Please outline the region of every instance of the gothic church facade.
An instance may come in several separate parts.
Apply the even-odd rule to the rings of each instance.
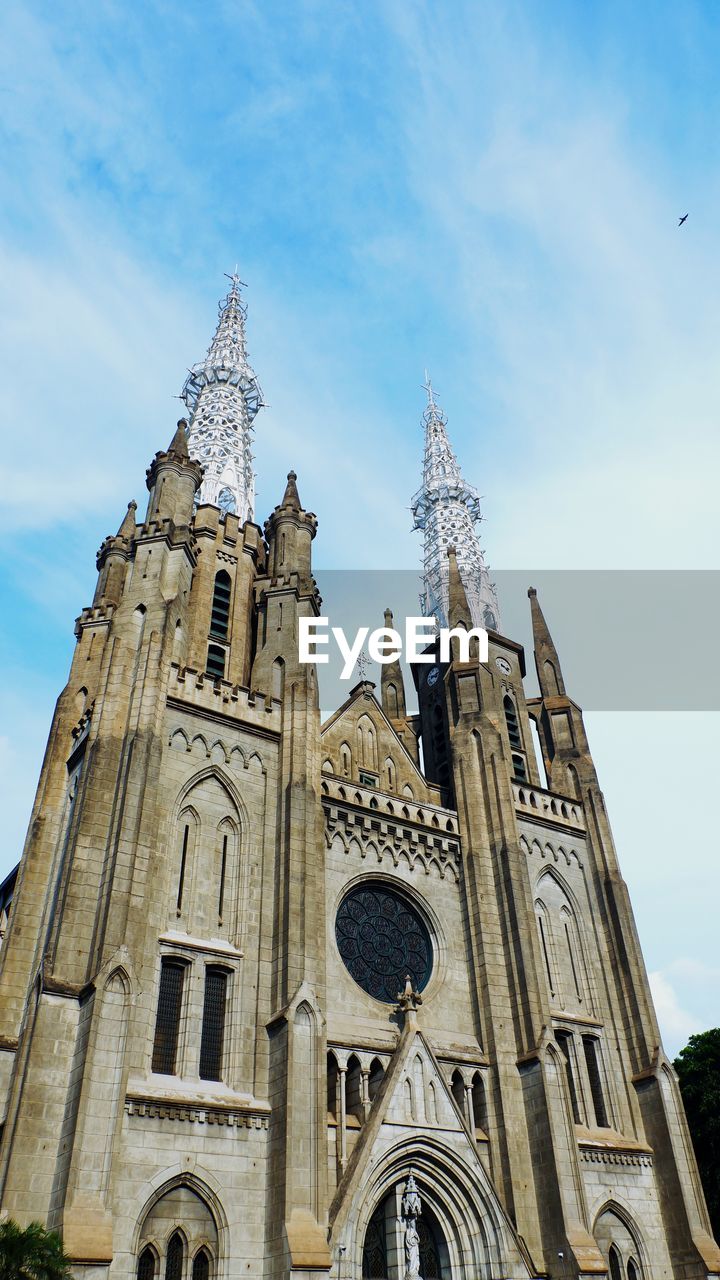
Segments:
[[[602,1277],[618,1280],[699,1280],[720,1270],[675,1077],[662,1048],[638,940],[580,710],[569,692],[537,597],[530,591],[540,696],[526,698],[524,650],[501,631],[497,598],[476,540],[477,495],[463,480],[430,388],[423,487],[412,503],[417,526],[425,531],[425,601],[455,627],[490,626],[489,660],[435,660],[416,669],[419,712],[409,715],[399,662],[382,667],[381,690],[362,677],[333,716],[321,724],[316,668],[298,661],[298,619],[321,611],[311,560],[317,518],[302,506],[294,473],[263,529],[254,523],[250,434],[262,397],[245,349],[245,311],[235,277],[207,357],[185,384],[189,415],[147,470],[148,505],[140,520],[134,504],[99,553],[96,598],[79,616],[70,678],[58,700],[0,955],[0,1206],[4,1215],[60,1229],[78,1280],[235,1280],[245,1277],[460,1280]],[[532,748],[531,720],[539,730],[545,777]]]

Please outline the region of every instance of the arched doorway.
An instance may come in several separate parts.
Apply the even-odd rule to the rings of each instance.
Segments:
[[[406,1265],[401,1207],[402,1185],[388,1193],[373,1212],[365,1234],[362,1259],[362,1280],[401,1280],[405,1273]],[[420,1273],[422,1280],[452,1280],[448,1249],[441,1226],[431,1207],[425,1203],[417,1220],[417,1229],[419,1237]]]

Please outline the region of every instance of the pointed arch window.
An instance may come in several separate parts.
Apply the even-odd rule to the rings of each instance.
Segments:
[[[208,1252],[205,1248],[201,1248],[195,1256],[192,1267],[192,1280],[210,1280],[210,1257]]]
[[[583,1045],[596,1123],[599,1128],[610,1127],[604,1097],[601,1073],[598,1040],[593,1036],[583,1036]]]
[[[165,1271],[165,1280],[182,1280],[184,1257],[184,1243],[183,1238],[179,1231],[175,1231],[168,1244]]]
[[[155,1280],[156,1266],[155,1254],[148,1245],[141,1253],[138,1261],[137,1276],[137,1280]]]
[[[555,1037],[563,1055],[566,1077],[574,1121],[577,1125],[582,1122],[580,1113],[573,1061],[572,1035],[568,1032],[558,1031]]]
[[[232,581],[228,572],[221,569],[216,575],[215,580],[212,607],[210,633],[222,639],[227,639],[229,627]]]
[[[175,959],[163,959],[161,969],[159,992],[152,1061],[152,1072],[162,1074],[175,1074],[186,963]]]
[[[515,704],[510,696],[506,695],[503,700],[503,704],[509,740],[512,749],[522,750],[522,741]]]
[[[201,1039],[199,1073],[201,1079],[218,1081],[222,1079],[223,1054],[225,1031],[228,974],[226,970],[213,966],[207,966],[206,971]]]
[[[614,1244],[609,1248],[609,1267],[611,1280],[623,1280],[620,1256]]]

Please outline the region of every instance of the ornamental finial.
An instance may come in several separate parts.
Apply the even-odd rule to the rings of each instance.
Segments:
[[[397,999],[400,1011],[405,1015],[406,1025],[416,1026],[416,1016],[419,1006],[422,1005],[422,997],[418,990],[414,989],[411,975],[407,974],[405,978],[405,985],[403,991],[397,994]]]

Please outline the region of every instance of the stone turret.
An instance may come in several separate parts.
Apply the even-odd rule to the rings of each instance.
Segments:
[[[177,525],[189,525],[192,516],[194,499],[202,479],[202,468],[199,462],[190,460],[187,438],[187,421],[180,418],[172,440],[167,450],[158,452],[147,471],[146,478],[149,495],[146,524],[153,520],[170,519]]]

